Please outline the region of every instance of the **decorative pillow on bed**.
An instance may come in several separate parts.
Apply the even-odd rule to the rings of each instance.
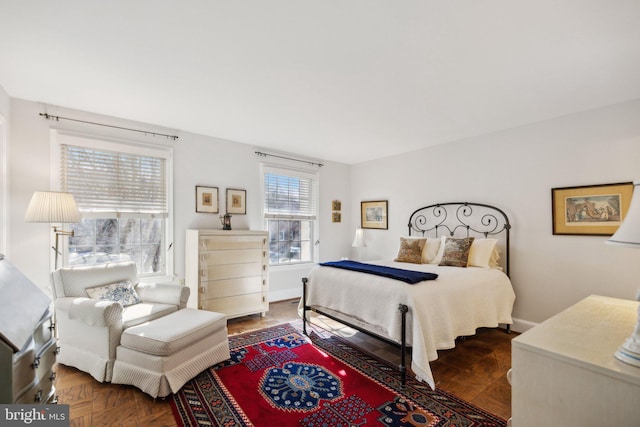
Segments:
[[[426,243],[427,238],[407,238],[401,237],[400,240],[401,244],[397,256],[393,261],[399,262],[403,262],[414,263],[418,264],[422,263],[422,255],[423,249]]]
[[[481,267],[489,268],[491,265],[491,260],[497,243],[497,239],[485,238],[476,238],[471,245],[468,256],[468,266]]]
[[[421,263],[427,264],[432,263],[438,254],[443,239],[440,237],[426,237],[408,236],[404,237],[404,239],[411,240],[426,240],[422,252],[422,258]]]
[[[124,307],[135,304],[140,303],[141,301],[130,280],[126,280],[119,282],[85,289],[89,297],[89,298],[101,300],[114,301],[123,305]]]
[[[444,242],[444,249],[441,262],[438,265],[444,266],[467,267],[469,251],[474,239],[473,237],[461,238],[454,238],[448,237]]]

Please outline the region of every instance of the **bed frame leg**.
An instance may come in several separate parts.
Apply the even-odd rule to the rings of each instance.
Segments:
[[[307,306],[307,285],[308,279],[305,277],[302,278],[303,290],[303,309],[302,313],[303,323],[303,335],[308,336],[306,325],[307,319],[306,320]]]
[[[511,333],[511,326],[510,324],[506,324],[506,333],[509,334]]]
[[[408,306],[404,304],[399,304],[398,308],[401,314],[401,362],[399,368],[401,375],[401,387],[404,388],[406,384],[406,344],[406,315],[408,311]]]

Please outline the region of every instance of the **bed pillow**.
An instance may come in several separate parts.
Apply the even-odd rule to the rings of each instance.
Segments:
[[[88,288],[86,290],[88,296],[92,299],[104,300],[117,302],[125,307],[131,305],[140,303],[141,301],[130,280],[126,280],[120,282]]]
[[[441,244],[443,240],[442,237],[428,237],[422,254],[422,262],[426,264],[433,263],[440,251]]]
[[[442,259],[442,258],[444,251],[445,245],[444,243],[447,238],[447,236],[441,236],[434,239],[438,240],[436,254],[433,258],[430,259],[429,264],[439,265]],[[434,242],[433,246],[435,247],[436,245]]]
[[[489,264],[490,268],[493,268],[497,269],[502,270],[502,268],[499,264],[499,262],[501,255],[498,245],[496,245],[493,250],[490,259]]]
[[[476,238],[471,245],[468,256],[468,266],[489,268],[491,266],[490,262],[497,243],[497,239],[485,238]]]
[[[469,251],[474,239],[473,237],[461,238],[454,238],[448,237],[444,242],[444,250],[442,255],[442,259],[438,265],[442,266],[467,267]]]
[[[408,238],[400,237],[400,247],[397,256],[393,261],[399,262],[403,262],[414,263],[418,264],[422,263],[422,255],[423,249],[426,243],[426,238]]]

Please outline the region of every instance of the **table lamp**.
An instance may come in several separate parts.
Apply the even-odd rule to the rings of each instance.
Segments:
[[[608,244],[630,247],[634,247],[640,249],[640,182],[634,182],[634,190],[630,206],[623,222],[613,236],[605,242]],[[615,353],[615,357],[624,362],[635,366],[640,367],[640,307],[639,305],[637,322],[633,332],[625,341]],[[635,298],[640,300],[640,290],[639,288]]]
[[[354,239],[352,243],[352,247],[357,248],[358,248],[359,253],[358,253],[360,260],[362,260],[361,251],[363,250],[360,248],[365,248],[366,246],[364,239],[363,229],[361,228],[357,228],[355,234]]]
[[[81,222],[81,217],[74,198],[72,194],[64,192],[42,191],[37,191],[33,195],[25,214],[25,222],[35,222],[57,224]],[[73,230],[68,231],[60,229],[56,226],[52,226],[54,232],[56,237],[54,251],[55,249],[55,260],[54,269],[58,269],[59,241],[59,236],[74,236]]]

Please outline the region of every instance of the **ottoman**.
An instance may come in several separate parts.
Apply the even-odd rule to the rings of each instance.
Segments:
[[[116,348],[116,358],[113,370],[112,383],[133,385],[153,397],[163,397],[176,392],[188,381],[207,368],[230,358],[226,322],[226,315],[214,312],[185,308],[165,316],[127,329],[122,333],[120,345]]]

